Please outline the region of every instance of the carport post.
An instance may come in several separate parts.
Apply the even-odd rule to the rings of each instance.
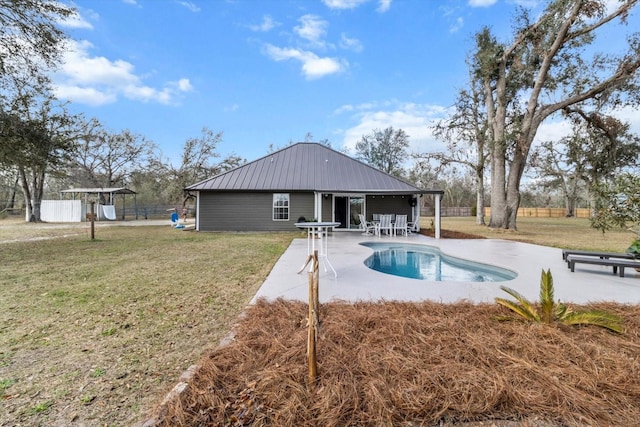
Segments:
[[[95,201],[91,201],[90,206],[91,206],[90,219],[91,217],[90,224],[91,222],[90,230],[90,234],[91,240],[95,240]]]

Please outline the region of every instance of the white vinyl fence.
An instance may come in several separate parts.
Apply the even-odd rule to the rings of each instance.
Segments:
[[[82,204],[80,200],[41,200],[41,220],[45,222],[81,222],[83,217],[82,212],[83,214]]]
[[[80,222],[86,220],[86,215],[90,209],[80,200],[43,200],[41,203],[41,220],[45,222]],[[96,204],[95,207],[96,220],[117,220],[116,215],[115,206],[111,205],[102,205]]]

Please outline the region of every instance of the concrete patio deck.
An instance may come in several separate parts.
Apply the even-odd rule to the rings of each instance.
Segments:
[[[319,293],[320,302],[339,301],[349,302],[366,301],[415,301],[428,300],[449,303],[465,300],[476,303],[493,302],[495,297],[511,298],[498,287],[504,285],[516,290],[532,301],[538,299],[541,270],[551,269],[553,275],[556,300],[581,304],[590,302],[607,301],[636,304],[640,303],[640,274],[632,269],[626,269],[624,279],[612,274],[612,268],[592,265],[578,265],[574,273],[570,272],[562,258],[560,249],[505,240],[493,239],[460,240],[456,239],[435,239],[416,234],[408,236],[388,237],[365,236],[357,232],[334,232],[328,237],[329,259],[339,275],[336,279],[331,271],[325,272],[321,261]],[[518,278],[509,281],[489,283],[453,282],[431,282],[394,276],[374,271],[364,265],[364,260],[372,254],[372,249],[358,244],[367,241],[388,241],[423,244],[438,247],[446,254],[473,261],[481,262],[509,269],[518,273]],[[308,301],[308,277],[306,270],[297,274],[307,256],[307,244],[306,237],[294,240],[278,261],[252,301],[262,298],[273,300],[279,298]]]

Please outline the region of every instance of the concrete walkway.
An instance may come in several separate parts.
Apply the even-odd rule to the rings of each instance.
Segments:
[[[581,304],[600,301],[611,301],[636,304],[640,303],[640,274],[632,269],[626,269],[624,279],[612,274],[612,268],[589,265],[577,265],[574,273],[570,272],[562,258],[560,249],[497,239],[476,239],[472,240],[442,239],[438,240],[420,235],[411,235],[407,237],[386,237],[364,236],[357,232],[334,232],[328,237],[329,259],[339,275],[336,279],[331,271],[325,272],[321,262],[319,295],[321,303],[336,300],[349,302],[386,300],[409,301],[431,300],[448,303],[465,300],[477,303],[494,301],[495,296],[512,298],[500,289],[501,284],[516,290],[531,300],[538,300],[541,270],[551,269],[554,281],[556,300]],[[377,272],[365,266],[363,261],[372,254],[372,249],[358,244],[367,241],[388,241],[424,244],[440,248],[443,253],[468,260],[481,262],[509,269],[519,274],[516,279],[499,283],[435,282],[404,278]],[[280,298],[308,301],[308,277],[306,270],[301,274],[296,274],[307,257],[307,239],[295,239],[276,264],[251,302],[263,297],[269,300]]]

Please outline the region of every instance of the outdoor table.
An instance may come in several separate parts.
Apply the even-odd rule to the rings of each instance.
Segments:
[[[335,227],[341,224],[338,222],[301,222],[293,224],[299,228],[307,229],[308,256],[306,261],[297,273],[301,273],[309,262],[316,249],[316,239],[318,242],[318,260],[324,262],[324,269],[327,273],[327,265],[333,272],[335,277],[337,278],[337,272],[331,264],[328,258],[328,244],[327,233],[329,228]]]

